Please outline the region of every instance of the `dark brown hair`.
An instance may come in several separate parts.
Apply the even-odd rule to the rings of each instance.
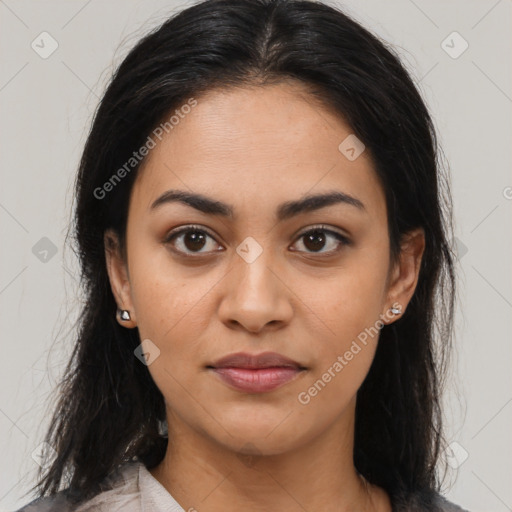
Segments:
[[[215,88],[267,84],[292,79],[308,86],[312,94],[345,120],[370,153],[386,197],[392,258],[398,258],[402,236],[417,226],[424,228],[426,243],[417,288],[402,318],[382,328],[374,362],[357,396],[354,460],[357,469],[367,480],[386,489],[392,498],[439,488],[438,461],[443,442],[440,391],[451,343],[455,288],[454,263],[451,248],[451,199],[431,118],[415,84],[393,49],[338,9],[319,2],[304,0],[206,0],[189,7],[173,16],[137,43],[115,72],[97,110],[84,150],[76,183],[76,207],[73,233],[81,263],[81,280],[86,294],[74,351],[60,386],[61,396],[45,440],[57,451],[57,457],[41,474],[37,488],[41,496],[55,493],[66,486],[77,502],[99,493],[99,482],[134,456],[151,468],[162,460],[166,447],[164,398],[145,367],[133,354],[140,341],[137,329],[123,329],[115,320],[116,306],[106,270],[104,232],[112,227],[123,242],[130,194],[139,163],[103,198],[96,193],[145,141],[162,119],[183,103]]]

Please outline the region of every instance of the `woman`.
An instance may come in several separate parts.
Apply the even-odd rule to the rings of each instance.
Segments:
[[[39,498],[20,510],[151,510],[380,511],[436,511],[463,510],[441,497],[440,458],[444,446],[439,394],[451,341],[455,287],[449,187],[442,174],[433,124],[421,96],[393,50],[336,8],[306,0],[206,0],[177,13],[136,45],[119,67],[101,101],[82,156],[78,178],[75,234],[87,296],[75,350],[62,383],[62,396],[45,440],[56,454],[37,486]]]

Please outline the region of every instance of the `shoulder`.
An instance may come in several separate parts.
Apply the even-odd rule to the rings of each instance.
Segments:
[[[34,500],[22,507],[16,510],[15,512],[71,512],[72,508],[67,499],[61,491],[53,496],[41,497]]]
[[[393,508],[392,512],[409,512],[413,511],[418,512],[471,512],[449,501],[439,493],[430,489],[429,491],[418,491],[408,495],[407,497],[396,498],[393,504]]]
[[[139,462],[129,462],[119,468],[101,484],[101,490],[97,495],[90,499],[77,505],[70,502],[66,489],[50,496],[42,497],[37,498],[14,512],[99,512],[117,510],[122,510],[128,512],[140,512],[140,507],[139,488],[138,484]],[[113,508],[114,504],[118,508]]]

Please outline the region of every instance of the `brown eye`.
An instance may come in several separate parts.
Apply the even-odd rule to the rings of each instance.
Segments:
[[[300,234],[298,240],[303,240],[302,244],[308,252],[323,254],[329,254],[334,253],[340,250],[340,246],[349,245],[350,241],[344,236],[334,231],[320,227],[309,230],[309,231]],[[328,250],[322,251],[326,246]]]
[[[170,233],[164,241],[164,243],[173,245],[173,249],[186,255],[197,253],[199,254],[203,254],[219,250],[215,247],[219,247],[217,243],[211,243],[216,241],[207,231],[194,226],[189,226]]]
[[[307,249],[315,252],[321,250],[324,246],[326,242],[326,237],[324,232],[319,230],[309,232],[309,233],[303,236],[304,244]]]
[[[184,234],[183,243],[186,248],[194,252],[199,251],[203,248],[206,242],[206,238],[204,233],[199,231],[189,231]]]

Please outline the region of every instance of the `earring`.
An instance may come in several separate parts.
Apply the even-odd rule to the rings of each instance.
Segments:
[[[397,309],[397,307],[392,307],[391,306],[390,311],[395,315],[401,314],[401,310],[400,305]]]
[[[129,321],[132,319],[128,310],[124,310],[118,309],[117,311],[119,316],[121,320],[125,321]]]

